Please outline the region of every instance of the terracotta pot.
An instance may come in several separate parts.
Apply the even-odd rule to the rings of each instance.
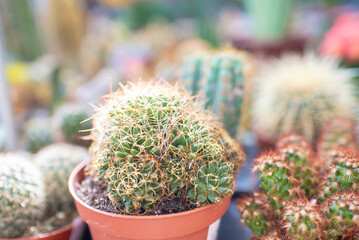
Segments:
[[[55,231],[49,233],[38,235],[40,236],[25,238],[18,238],[4,239],[0,238],[0,240],[69,240],[70,238],[71,233],[72,229],[72,224],[65,227]]]
[[[79,214],[89,226],[92,238],[95,240],[128,240],[132,239],[151,240],[157,239],[176,240],[206,240],[210,224],[221,218],[228,208],[230,201],[230,196],[226,196],[221,203],[209,205],[190,211],[180,213],[151,216],[133,216],[109,213],[92,208],[83,202],[76,194],[79,184],[84,180],[84,168],[86,163],[80,163],[71,174],[69,180],[69,189],[75,201]]]

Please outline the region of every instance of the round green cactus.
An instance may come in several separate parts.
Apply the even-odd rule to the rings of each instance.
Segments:
[[[333,159],[333,163],[328,167],[326,176],[320,187],[319,199],[322,201],[335,194],[340,191],[359,191],[359,157],[357,153],[353,152],[344,152],[342,155],[338,156]]]
[[[251,196],[246,197],[241,199],[240,200],[237,205],[237,209],[238,209],[241,215],[241,221],[248,226],[253,233],[258,237],[262,237],[266,236],[270,233],[274,226],[272,221],[270,221],[271,215],[271,207],[268,201],[267,196],[260,192],[256,192]]]
[[[77,143],[81,142],[81,137],[87,136],[89,132],[84,131],[92,128],[92,124],[90,120],[90,114],[87,106],[84,106],[76,104],[65,104],[57,109],[53,117],[53,124],[56,134],[60,134],[59,138],[71,143]]]
[[[33,153],[35,153],[41,149],[42,148],[52,143],[53,141],[53,137],[51,131],[51,125],[49,119],[47,118],[37,117],[39,118],[33,118],[26,122],[25,127],[24,137],[27,150]]]
[[[184,63],[182,71],[182,80],[187,89],[193,95],[199,95],[205,102],[205,107],[213,111],[224,125],[224,128],[229,132],[232,137],[236,137],[240,124],[241,119],[244,94],[244,81],[248,74],[248,56],[244,53],[233,50],[224,50],[217,53],[199,56],[190,56]]]
[[[324,214],[324,239],[337,239],[341,236],[349,236],[355,232],[358,232],[359,228],[359,197],[357,194],[345,192],[343,192],[334,195],[325,201],[323,210]]]
[[[42,173],[37,167],[23,156],[19,154],[0,154],[0,234],[0,238],[14,238],[21,237],[28,227],[36,223],[36,220],[40,219],[44,214],[45,202],[46,197]]]
[[[315,202],[310,202],[304,199],[299,199],[287,203],[285,208],[283,210],[283,224],[289,238],[295,240],[315,240],[321,237],[322,227],[322,218],[318,209]]]
[[[89,159],[88,150],[82,147],[67,144],[63,144],[53,144],[46,147],[37,153],[35,159],[35,163],[39,166],[43,173],[46,187],[45,188],[47,195],[47,215],[49,216],[53,215],[57,212],[61,212],[70,213],[74,211],[74,205],[73,200],[68,190],[67,184],[70,173],[78,163]]]
[[[93,143],[90,148],[93,158],[90,167],[90,171],[99,182],[108,186],[108,195],[112,201],[116,203],[121,211],[130,214],[142,214],[148,212],[154,212],[160,201],[164,199],[176,196],[184,198],[190,206],[194,207],[220,201],[225,196],[233,193],[235,166],[241,166],[244,160],[244,155],[240,149],[234,142],[222,139],[221,129],[208,120],[208,116],[200,114],[191,98],[184,90],[161,83],[142,83],[127,85],[122,90],[112,94],[105,105],[99,109],[94,118],[94,128],[92,135]]]

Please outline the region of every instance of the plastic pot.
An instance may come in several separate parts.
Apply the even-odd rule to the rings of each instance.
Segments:
[[[88,225],[91,233],[93,240],[128,240],[132,239],[151,240],[159,239],[174,240],[206,240],[208,232],[209,226],[211,224],[224,215],[230,203],[230,196],[226,196],[221,203],[208,205],[197,209],[180,213],[150,216],[133,216],[109,213],[95,209],[83,202],[76,194],[78,187],[84,178],[84,171],[85,163],[81,163],[72,172],[69,179],[69,190],[75,201],[79,214]]]
[[[18,238],[4,239],[0,238],[0,240],[69,240],[70,238],[71,233],[72,229],[72,224],[65,227],[55,231],[48,233],[39,235],[35,237],[23,238]]]

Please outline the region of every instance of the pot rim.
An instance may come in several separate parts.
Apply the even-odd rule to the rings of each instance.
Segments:
[[[178,213],[165,214],[157,215],[127,215],[114,213],[110,213],[105,211],[99,210],[87,204],[80,199],[77,194],[74,188],[74,182],[75,176],[76,176],[82,171],[83,171],[89,161],[84,161],[80,163],[79,163],[71,173],[70,175],[68,184],[69,190],[71,194],[75,201],[79,203],[86,208],[96,213],[106,215],[110,217],[115,217],[127,219],[148,220],[162,218],[168,219],[195,213],[203,211],[209,208],[211,208],[217,205],[218,204],[222,203],[224,198],[229,198],[233,195],[228,195],[224,197],[220,203],[208,204],[208,205],[197,208],[190,210]]]
[[[53,231],[46,233],[42,233],[35,236],[28,237],[14,238],[0,238],[0,240],[41,240],[43,238],[51,237],[56,235],[61,234],[72,229],[73,225],[72,223],[68,224],[68,225],[54,231]]]

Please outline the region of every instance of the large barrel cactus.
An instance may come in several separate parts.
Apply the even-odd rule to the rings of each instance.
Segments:
[[[94,117],[94,127],[92,133],[93,143],[91,147],[92,161],[89,168],[96,180],[107,186],[107,194],[122,212],[129,214],[142,214],[155,211],[162,200],[176,197],[180,198],[193,208],[212,203],[220,202],[224,196],[233,194],[235,170],[241,169],[245,156],[238,146],[228,137],[224,137],[223,130],[209,120],[207,115],[200,113],[191,98],[184,90],[161,83],[140,83],[133,85],[126,85],[119,91],[110,95],[106,104],[98,109]]]
[[[36,223],[36,220],[40,219],[43,215],[45,206],[45,188],[41,171],[31,162],[21,155],[17,154],[0,154],[0,234],[0,238],[14,238],[21,237],[28,227]]]
[[[199,56],[195,55],[190,57],[184,62],[181,79],[189,92],[193,95],[199,95],[205,103],[205,107],[213,111],[224,125],[224,128],[229,132],[232,137],[236,137],[240,126],[243,109],[244,95],[244,88],[245,80],[251,73],[249,58],[245,53],[232,50],[224,50],[213,54],[206,54]]]

